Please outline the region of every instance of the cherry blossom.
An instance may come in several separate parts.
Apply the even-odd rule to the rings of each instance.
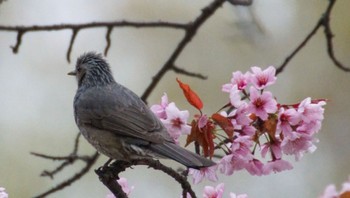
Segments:
[[[218,178],[216,174],[217,167],[216,165],[214,166],[202,168],[198,170],[199,169],[194,169],[190,168],[189,171],[189,175],[192,175],[193,179],[193,183],[196,184],[200,183],[204,178],[206,178],[211,181],[215,182],[219,179]]]
[[[342,188],[339,193],[338,193],[334,184],[331,184],[326,187],[323,193],[319,198],[345,198],[350,196],[350,176],[348,180],[342,184]]]
[[[278,122],[276,135],[279,135],[282,131],[284,136],[288,135],[293,131],[292,126],[294,126],[298,124],[301,120],[301,117],[299,112],[298,112],[294,109],[293,108],[285,110],[283,107],[279,109],[278,116]]]
[[[301,158],[305,152],[312,152],[315,150],[313,142],[313,137],[308,135],[309,134],[305,134],[294,132],[292,132],[290,136],[284,138],[281,144],[282,149],[285,154],[290,155],[294,155],[296,160],[302,159]]]
[[[282,155],[281,142],[280,142],[277,140],[273,141],[275,142],[268,142],[264,143],[261,147],[262,148],[261,151],[261,155],[264,159],[268,151],[270,151],[274,157],[274,158],[279,159],[283,156]]]
[[[224,183],[219,183],[221,184],[218,184],[215,188],[211,186],[205,186],[203,196],[203,198],[222,198],[224,189]]]
[[[298,107],[298,111],[301,115],[301,119],[306,123],[309,123],[316,120],[322,121],[324,117],[323,115],[324,111],[324,108],[321,106],[323,106],[327,103],[324,101],[320,101],[317,103],[313,103],[312,104],[310,96],[302,101]]]
[[[169,133],[174,140],[177,141],[181,134],[190,134],[191,128],[187,123],[187,121],[189,117],[189,113],[187,110],[183,111],[180,111],[175,105],[173,102],[169,104],[168,105],[165,110],[167,117],[166,119],[162,119],[163,125],[167,128]]]
[[[264,171],[264,165],[260,160],[256,159],[254,159],[250,160],[245,166],[245,169],[252,175],[260,176],[263,175]]]
[[[237,85],[234,85],[229,92],[230,103],[233,104],[231,105],[237,108],[244,103],[241,99],[241,94],[240,96],[241,91],[239,89],[238,91]]]
[[[264,165],[264,168],[263,173],[266,175],[270,174],[272,172],[280,172],[285,170],[289,170],[293,168],[291,164],[287,161],[281,159],[277,159],[277,160],[270,161]]]
[[[337,193],[336,188],[334,184],[330,185],[328,185],[325,190],[324,193],[318,198],[337,198],[339,197],[338,195],[338,191]]]
[[[260,67],[253,66],[251,69],[253,73],[250,76],[250,80],[254,86],[255,88],[260,90],[263,89],[268,86],[274,84],[277,78],[275,77],[276,70],[273,66],[269,66],[268,68],[263,71],[262,71]]]
[[[244,74],[243,75],[241,71],[237,71],[232,73],[232,77],[230,83],[226,84],[225,83],[222,87],[222,91],[225,92],[230,92],[232,88],[232,87],[236,86],[238,90],[244,90],[248,83],[249,78],[250,74],[251,73],[247,72]]]
[[[234,140],[231,146],[231,154],[224,156],[219,162],[219,166],[220,172],[226,175],[232,175],[234,171],[240,170],[246,168],[250,162],[254,159],[254,157],[250,150],[250,146],[251,147],[253,143],[250,136],[240,136]]]
[[[5,188],[1,187],[0,188],[0,198],[8,198],[8,194],[5,192]]]
[[[271,92],[266,91],[261,94],[260,94],[258,90],[253,87],[250,87],[250,100],[249,107],[248,107],[250,112],[253,113],[259,117],[263,120],[267,120],[268,116],[268,113],[275,113],[277,110],[277,104],[276,100],[273,97],[271,93]]]
[[[153,104],[150,108],[154,114],[156,114],[157,117],[161,119],[166,119],[167,117],[165,110],[167,107],[169,103],[168,100],[167,94],[165,92],[161,99],[161,103],[158,105],[159,104],[154,105]]]

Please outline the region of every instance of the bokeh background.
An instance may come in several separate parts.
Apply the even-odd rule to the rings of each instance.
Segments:
[[[72,63],[67,63],[65,58],[71,34],[69,30],[62,31],[25,33],[18,54],[13,54],[10,46],[16,43],[16,33],[0,31],[0,185],[6,188],[11,198],[32,197],[48,189],[67,178],[80,169],[83,164],[77,164],[66,169],[53,179],[38,177],[42,170],[55,168],[59,163],[37,158],[28,153],[32,151],[55,155],[68,155],[72,150],[74,139],[78,131],[73,118],[72,103],[76,88],[76,80],[66,75],[74,66],[75,59],[82,53],[90,50],[104,52],[106,28],[79,31],[72,52]],[[327,0],[316,0],[304,1],[256,0],[251,7],[234,7],[226,2],[200,29],[197,35],[185,49],[176,62],[178,66],[210,76],[205,81],[175,74],[171,72],[167,73],[150,97],[149,104],[158,103],[163,92],[167,92],[170,100],[175,101],[181,109],[190,109],[193,115],[194,111],[186,102],[175,80],[177,76],[198,92],[205,104],[204,112],[215,112],[228,100],[227,95],[220,91],[221,85],[229,81],[232,71],[240,70],[245,71],[254,65],[265,67],[280,64],[312,29],[328,4]],[[340,184],[348,179],[350,163],[349,145],[350,135],[349,125],[350,117],[350,74],[337,69],[328,57],[322,28],[304,49],[291,61],[283,73],[278,76],[278,82],[270,88],[281,103],[295,103],[307,97],[328,99],[323,127],[317,137],[320,141],[314,154],[306,154],[300,162],[293,162],[294,170],[260,177],[251,176],[246,171],[238,172],[231,176],[220,176],[220,181],[225,182],[225,198],[229,192],[246,193],[251,197],[268,198],[310,198],[319,196],[328,183],[336,183],[340,189]],[[145,1],[127,0],[112,1],[81,0],[71,1],[8,0],[0,5],[0,25],[36,25],[120,20],[145,21],[159,20],[177,22],[187,22],[193,20],[210,1],[198,0],[190,1],[180,0],[174,1],[150,0]],[[164,29],[149,29],[119,28],[112,31],[112,45],[107,58],[118,81],[141,95],[153,76],[168,58],[183,35],[182,30]],[[140,166],[122,173],[134,187],[131,197],[150,197],[154,198],[169,197],[179,198],[182,190],[172,179],[161,173]],[[346,65],[350,66],[350,11],[350,1],[339,0],[334,7],[331,25],[336,36],[334,40],[336,56]],[[105,197],[108,191],[99,181],[92,169],[86,176],[68,188],[49,197]],[[80,154],[92,154],[95,150],[81,138]],[[195,186],[195,191],[201,196],[203,185],[217,185],[208,181]],[[107,157],[100,157],[94,168],[98,167],[106,161]],[[175,168],[180,165],[172,162],[165,162]]]

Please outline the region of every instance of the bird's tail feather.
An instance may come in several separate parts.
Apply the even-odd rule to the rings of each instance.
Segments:
[[[165,157],[170,158],[186,166],[186,167],[198,169],[204,167],[209,167],[214,165],[216,164],[212,161],[194,153],[183,148],[173,143],[166,143],[168,142],[161,144],[152,144],[151,146],[151,150]]]

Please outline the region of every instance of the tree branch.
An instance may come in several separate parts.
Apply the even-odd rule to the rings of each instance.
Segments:
[[[333,39],[333,34],[330,27],[330,17],[332,9],[336,1],[337,0],[329,0],[329,3],[326,9],[326,10],[318,21],[315,26],[311,31],[306,37],[289,56],[287,56],[284,62],[277,68],[276,73],[277,74],[281,73],[293,57],[300,51],[317,32],[319,28],[323,26],[324,27],[324,31],[327,43],[327,51],[331,60],[333,61],[336,66],[344,71],[349,72],[350,68],[346,67],[335,58],[332,39]]]
[[[330,58],[337,67],[342,70],[346,72],[350,72],[350,68],[343,65],[335,56],[333,48],[333,34],[330,25],[330,17],[332,9],[333,8],[335,3],[336,3],[336,0],[329,0],[329,6],[328,6],[326,11],[323,16],[322,20],[322,24],[324,28],[324,33],[326,38],[327,46],[327,51]]]
[[[164,165],[157,160],[149,159],[136,159],[129,162],[121,161],[117,161],[113,162],[110,166],[104,166],[94,171],[99,177],[101,182],[105,184],[113,194],[117,197],[128,197],[123,192],[117,181],[119,178],[119,174],[127,169],[137,165],[145,165],[156,170],[160,170],[176,180],[181,186],[183,190],[183,195],[187,195],[187,191],[191,196],[192,198],[196,198],[196,196],[185,176],[181,175],[171,168]]]
[[[212,2],[208,5],[208,6],[203,9],[202,8],[202,13],[192,22],[188,23],[186,26],[186,30],[185,34],[183,38],[180,42],[167,61],[153,78],[152,82],[151,82],[143,93],[141,98],[145,101],[167,71],[171,70],[174,65],[176,60],[183,50],[196,34],[198,30],[204,22],[214,14],[217,9],[221,7],[225,0],[216,0]]]
[[[93,155],[89,156],[81,156],[77,154],[78,151],[79,139],[81,136],[79,132],[76,137],[74,147],[72,152],[70,155],[61,157],[59,156],[50,156],[48,155],[31,152],[32,155],[42,158],[57,161],[55,160],[64,161],[55,169],[51,171],[45,170],[41,173],[41,176],[45,177],[46,176],[50,177],[52,180],[53,176],[63,170],[66,166],[74,164],[77,160],[81,160],[81,161],[85,162],[85,166],[77,173],[65,181],[64,181],[60,183],[56,186],[49,190],[35,197],[36,198],[42,198],[48,195],[63,189],[76,181],[86,174],[91,168],[94,164],[100,155],[96,151]]]
[[[12,47],[14,53],[17,53],[22,40],[23,35],[28,32],[47,31],[56,31],[65,30],[69,29],[73,31],[70,41],[69,46],[66,57],[68,62],[70,62],[70,56],[72,48],[75,38],[79,31],[85,29],[106,27],[109,29],[106,33],[107,45],[105,49],[105,54],[107,54],[109,48],[110,42],[110,34],[113,27],[123,27],[146,28],[167,28],[180,29],[184,30],[188,27],[186,24],[167,22],[160,21],[156,22],[142,22],[120,21],[116,21],[114,22],[95,22],[79,24],[66,24],[50,25],[46,25],[38,26],[40,25],[26,26],[0,26],[0,31],[10,31],[17,32],[17,37],[15,46]]]

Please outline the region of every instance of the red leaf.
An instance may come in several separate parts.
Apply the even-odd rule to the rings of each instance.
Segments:
[[[214,121],[217,124],[223,129],[228,136],[229,139],[232,139],[233,137],[234,127],[230,120],[226,117],[225,117],[218,113],[214,113],[211,117]]]
[[[177,82],[178,82],[181,89],[182,89],[185,96],[188,102],[193,106],[199,110],[201,110],[203,108],[203,104],[201,100],[197,94],[192,90],[188,84],[183,83],[177,78],[176,77]]]
[[[213,156],[214,152],[214,143],[213,138],[214,140],[215,136],[213,133],[214,127],[211,122],[207,122],[206,126],[200,129],[198,128],[198,124],[194,119],[191,124],[192,125],[191,134],[187,136],[186,145],[184,146],[186,146],[193,142],[198,142],[198,144],[202,147],[205,158],[206,157],[210,156],[210,158]]]

